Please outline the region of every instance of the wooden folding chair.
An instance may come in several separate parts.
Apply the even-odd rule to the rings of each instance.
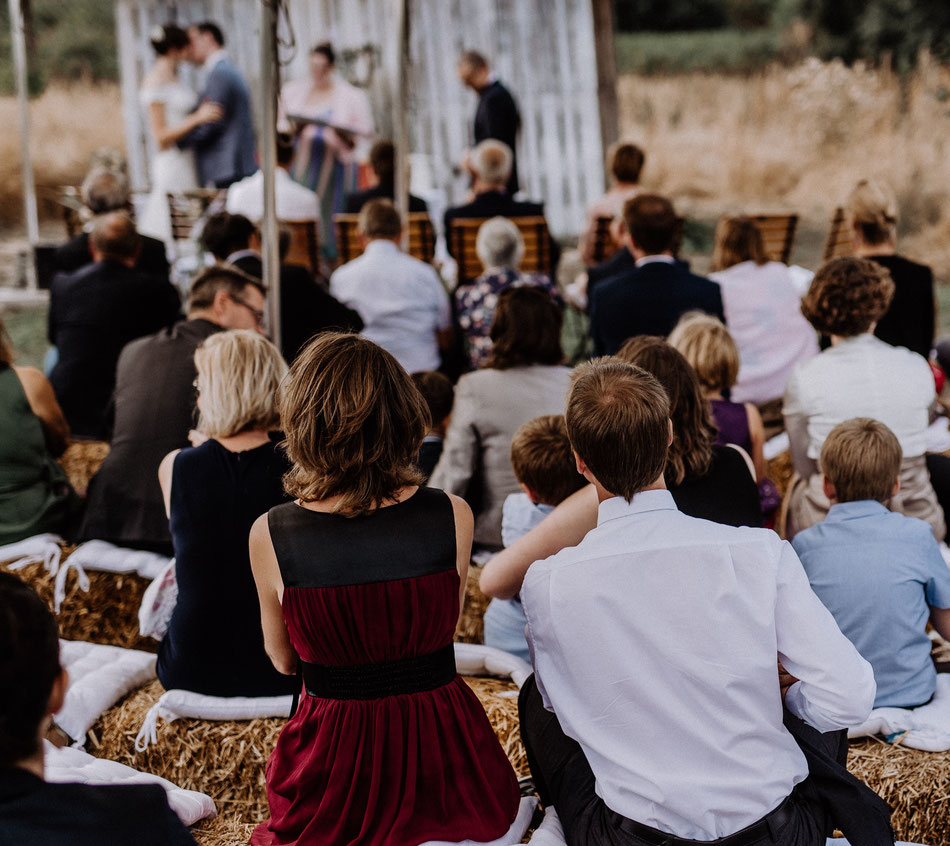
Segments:
[[[424,212],[409,213],[408,222],[408,254],[424,262],[432,263],[435,253],[435,231],[429,215]],[[345,263],[362,254],[363,246],[358,230],[358,214],[341,214],[334,214],[333,220],[336,234],[338,257],[341,264]]]
[[[851,230],[848,224],[848,217],[842,206],[835,209],[826,239],[821,261],[825,262],[837,257],[848,256],[853,253],[853,246]]]
[[[554,279],[554,245],[544,217],[540,216],[510,218],[522,235],[525,249],[520,268],[523,272],[538,272],[547,274],[550,278]],[[478,230],[488,218],[458,218],[450,221],[447,237],[451,252],[458,265],[458,279],[459,283],[476,278],[485,270],[476,252],[476,242]]]
[[[195,189],[181,192],[167,192],[167,198],[173,239],[177,241],[188,241],[195,225],[215,200],[224,196],[225,192],[218,189]]]
[[[768,260],[788,264],[790,258],[798,221],[798,214],[762,214],[760,215],[745,215],[741,216],[754,222],[762,235],[763,245]],[[728,220],[735,219],[735,216],[721,217],[717,226],[717,238],[719,230]]]
[[[290,233],[290,245],[283,263],[301,265],[307,267],[314,276],[319,275],[319,239],[317,222],[313,220],[283,220],[278,224]]]

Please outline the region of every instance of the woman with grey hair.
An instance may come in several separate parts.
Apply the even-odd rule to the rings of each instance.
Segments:
[[[455,293],[457,319],[464,338],[466,356],[470,369],[475,370],[482,366],[492,353],[492,343],[489,334],[499,294],[511,286],[532,285],[546,290],[560,307],[563,303],[556,287],[547,275],[539,273],[524,273],[518,270],[524,254],[524,241],[516,225],[507,218],[498,216],[485,221],[479,229],[476,240],[476,250],[484,269],[484,273],[471,283],[459,285]]]
[[[157,675],[166,689],[179,688],[213,696],[268,696],[292,693],[295,680],[277,672],[265,652],[260,626],[248,623],[259,619],[257,594],[249,561],[248,538],[251,526],[261,514],[288,500],[281,482],[290,465],[273,435],[280,425],[275,400],[287,367],[276,347],[254,330],[233,330],[212,334],[196,349],[198,432],[207,438],[200,446],[174,451],[163,460],[159,472],[175,552],[178,599],[165,636],[159,647]]]

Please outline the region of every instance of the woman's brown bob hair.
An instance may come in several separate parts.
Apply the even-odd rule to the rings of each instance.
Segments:
[[[667,485],[679,485],[687,478],[701,478],[709,472],[713,457],[712,449],[717,431],[712,421],[710,407],[703,394],[698,378],[684,356],[659,336],[637,336],[626,341],[615,356],[625,362],[638,366],[656,378],[669,398],[673,437],[669,450],[664,474]]]
[[[506,288],[499,295],[490,332],[493,348],[490,356],[483,366],[500,370],[537,364],[546,365],[562,364],[563,356],[560,340],[562,320],[561,310],[546,291],[530,284]]]
[[[750,218],[727,218],[717,227],[715,243],[711,263],[712,272],[719,271],[750,260],[759,265],[765,264],[768,259],[764,246],[761,232],[756,224]]]
[[[868,259],[852,257],[841,257],[828,262],[817,271],[801,304],[801,312],[817,331],[823,334],[850,337],[864,333],[888,311],[894,292],[894,284],[888,271],[882,266]]]
[[[353,334],[323,333],[310,342],[296,358],[280,393],[279,409],[287,453],[294,465],[284,478],[286,493],[305,502],[320,501],[339,496],[335,511],[352,517],[377,509],[405,486],[421,484],[422,479],[413,462],[429,426],[429,414],[424,399],[410,377],[392,355],[369,340]]]

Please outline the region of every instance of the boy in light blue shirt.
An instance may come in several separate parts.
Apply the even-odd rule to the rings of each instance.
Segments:
[[[928,618],[940,635],[950,640],[950,573],[928,523],[887,510],[887,502],[898,490],[902,451],[895,435],[883,424],[869,418],[854,418],[835,427],[824,443],[820,457],[826,495],[833,504],[825,521],[795,535],[792,544],[806,571],[811,587],[834,617],[841,630],[873,668],[877,687],[875,707],[915,707],[929,702],[936,689],[936,671],[930,656],[931,644],[925,630]]]
[[[502,537],[504,546],[509,546],[536,526],[562,501],[588,483],[577,471],[563,415],[545,415],[527,422],[517,430],[512,441],[510,456],[513,470],[523,492],[508,495],[503,506]],[[485,644],[505,651],[530,661],[524,630],[527,623],[518,596],[509,600],[492,599],[485,613]]]

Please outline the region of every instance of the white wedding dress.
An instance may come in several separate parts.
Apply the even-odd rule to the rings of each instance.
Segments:
[[[198,188],[197,173],[194,152],[188,148],[184,150],[174,145],[166,149],[158,149],[156,141],[149,135],[149,143],[151,191],[137,220],[137,228],[139,233],[163,240],[166,244],[171,258],[174,253],[174,248],[166,193]],[[197,94],[180,81],[142,89],[140,99],[147,116],[152,104],[161,103],[164,107],[165,126],[175,126],[184,121],[196,106]]]

